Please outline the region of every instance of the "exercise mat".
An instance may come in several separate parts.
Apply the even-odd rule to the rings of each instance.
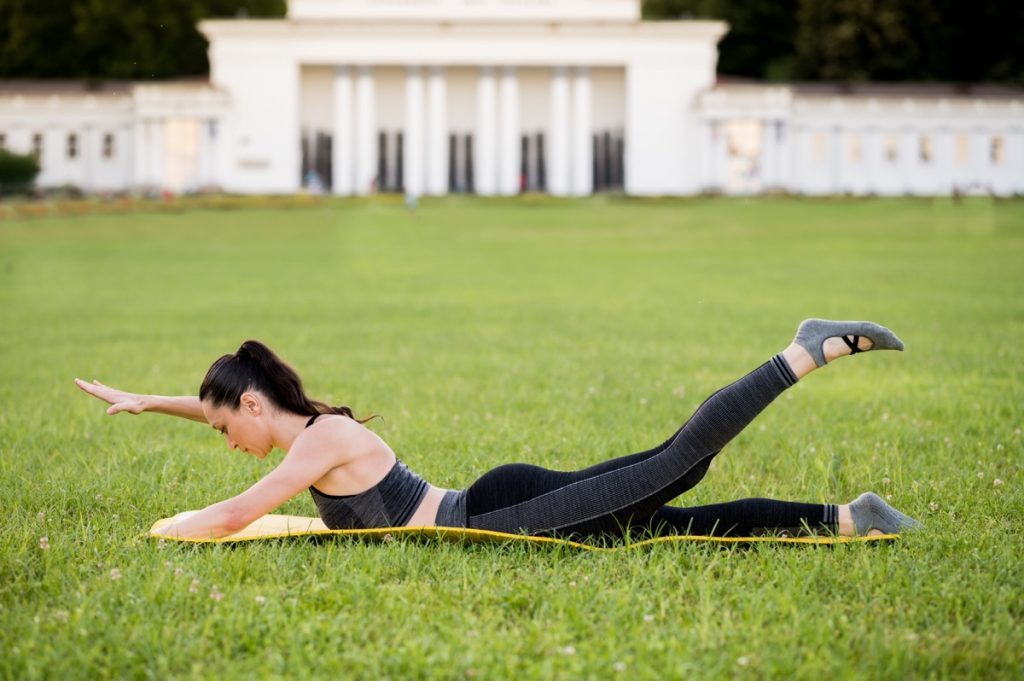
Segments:
[[[488,543],[527,542],[534,544],[557,544],[590,551],[610,551],[635,548],[669,542],[694,542],[724,544],[742,544],[765,543],[826,545],[855,542],[890,541],[898,538],[897,533],[862,537],[818,536],[784,537],[780,536],[734,537],[678,535],[662,536],[610,546],[601,546],[563,539],[533,536],[467,528],[454,528],[429,526],[338,530],[329,529],[319,518],[271,514],[262,517],[239,532],[222,538],[203,539],[163,537],[168,540],[196,543],[228,543],[266,539],[338,535],[343,537],[375,542],[386,542],[402,537],[415,537],[460,542]],[[163,536],[156,533],[162,528],[196,512],[188,511],[156,522],[149,531],[150,536]]]

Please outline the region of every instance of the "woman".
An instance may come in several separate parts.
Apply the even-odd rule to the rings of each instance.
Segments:
[[[197,396],[167,397],[134,394],[75,379],[81,389],[111,404],[106,413],[153,411],[205,422],[222,433],[228,445],[262,459],[275,447],[286,451],[285,459],[269,474],[242,494],[215,504],[162,530],[168,536],[203,538],[230,536],[308,488],[326,525],[336,529],[407,526],[464,527],[535,535],[591,537],[649,533],[746,536],[771,531],[814,529],[844,535],[891,533],[920,525],[868,492],[847,505],[795,503],[756,498],[686,509],[664,505],[702,480],[713,457],[779,394],[812,371],[841,356],[879,349],[903,350],[903,344],[889,329],[870,322],[842,322],[812,319],[802,323],[792,344],[744,377],[712,394],[671,438],[654,449],[606,461],[579,471],[558,472],[526,464],[502,465],[486,473],[465,490],[444,490],[428,484],[399,461],[386,443],[354,417],[349,407],[333,407],[307,398],[298,375],[261,342],[245,341],[236,353],[222,356],[209,368]]]

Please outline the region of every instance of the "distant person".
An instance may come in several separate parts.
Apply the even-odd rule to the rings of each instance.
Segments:
[[[307,171],[304,184],[306,188],[310,193],[318,195],[324,193],[325,189],[324,183],[320,175],[316,170],[311,168]]]
[[[411,526],[463,527],[542,536],[597,538],[647,534],[752,535],[776,531],[800,532],[802,528],[847,536],[897,532],[920,525],[870,492],[845,505],[800,503],[756,498],[698,507],[678,507],[664,505],[701,481],[714,457],[775,398],[813,370],[846,355],[880,349],[903,350],[903,343],[887,328],[868,322],[841,322],[812,319],[801,323],[793,343],[754,370],[712,394],[672,436],[655,448],[565,473],[523,463],[507,464],[490,470],[463,491],[435,488],[405,466],[382,439],[363,425],[346,406],[332,407],[307,397],[298,375],[261,342],[248,340],[235,352],[215,360],[201,384],[198,396],[166,397],[135,394],[76,379],[78,387],[110,404],[107,413],[153,411],[208,423],[223,435],[230,449],[240,449],[261,460],[277,447],[287,454],[275,469],[245,492],[208,507],[161,530],[163,535],[194,538],[222,537],[235,533],[308,488],[326,526],[335,529]]]

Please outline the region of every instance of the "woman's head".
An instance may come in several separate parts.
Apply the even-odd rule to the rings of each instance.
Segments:
[[[262,342],[247,339],[236,352],[219,357],[210,367],[199,389],[199,396],[209,420],[211,414],[224,416],[223,420],[232,419],[237,431],[244,428],[251,435],[256,424],[231,418],[240,412],[248,418],[267,417],[280,413],[308,416],[319,414],[340,414],[356,420],[348,406],[332,407],[322,402],[313,400],[306,395],[298,374]],[[232,447],[243,439],[240,432],[234,438],[219,418],[213,418],[210,424],[225,433]]]

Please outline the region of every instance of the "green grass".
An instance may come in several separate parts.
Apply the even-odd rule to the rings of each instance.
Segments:
[[[311,209],[120,215],[0,222],[0,639],[0,675],[5,678],[688,678],[1019,678],[1024,668],[1023,536],[1024,202],[723,200],[461,201],[426,201],[414,216],[388,201],[335,203]],[[146,393],[194,394],[209,363],[250,337],[261,338],[299,369],[312,395],[386,417],[372,426],[410,466],[438,486],[464,486],[490,467],[513,460],[572,469],[660,443],[706,396],[781,349],[805,316],[875,319],[896,329],[909,351],[871,354],[839,362],[790,390],[722,453],[703,482],[678,502],[689,505],[753,496],[840,503],[874,489],[927,526],[891,545],[727,548],[682,544],[598,556],[555,547],[290,541],[230,546],[165,545],[139,536],[155,519],[234,495],[268,471],[278,455],[262,463],[233,451],[208,427],[155,415],[105,417],[102,406],[72,386],[75,375]],[[308,495],[287,503],[282,512],[316,514]]]

